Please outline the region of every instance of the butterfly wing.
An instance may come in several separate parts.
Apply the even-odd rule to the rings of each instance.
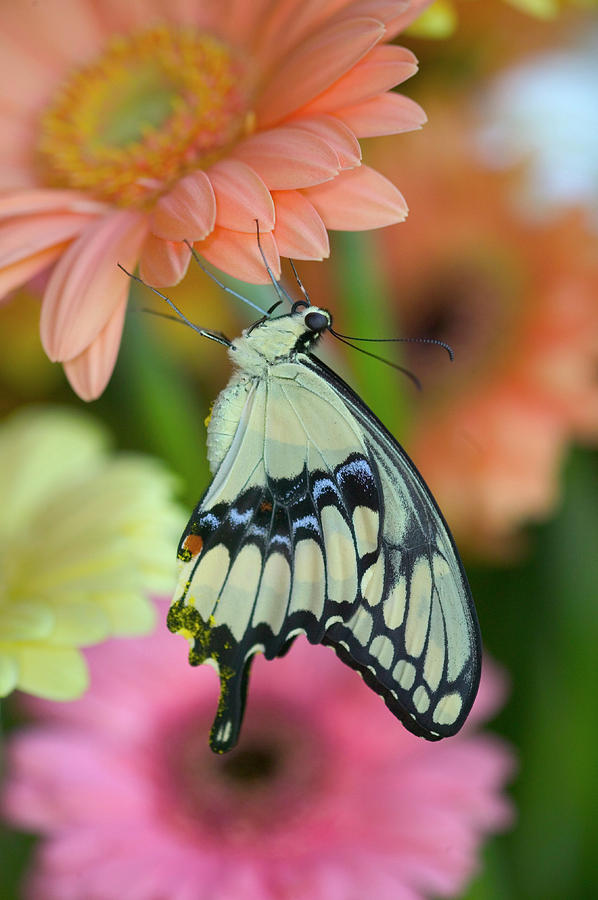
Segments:
[[[455,734],[463,725],[477,693],[481,671],[481,644],[478,622],[468,582],[448,526],[423,479],[400,445],[351,388],[317,358],[310,357],[307,364],[311,371],[333,389],[360,426],[367,451],[367,461],[376,484],[380,515],[380,527],[377,547],[359,555],[360,602],[350,619],[330,626],[323,642],[332,645],[341,659],[361,672],[366,682],[383,697],[388,707],[413,733],[434,740]],[[352,489],[346,499],[349,509],[358,508]],[[360,530],[364,526],[358,520],[355,530],[359,549]]]
[[[169,614],[169,627],[191,639],[190,662],[212,664],[220,674],[221,696],[210,739],[212,748],[220,753],[236,744],[242,719],[250,662],[259,650],[269,658],[283,654],[296,634],[305,633],[310,641],[331,644],[342,659],[358,670],[410,730],[432,739],[456,732],[468,714],[479,677],[479,636],[467,584],[444,522],[423,482],[392,437],[345,384],[313,357],[303,357],[304,362],[275,365],[267,379],[256,381],[248,394],[234,439],[208,491],[193,513],[178,550],[183,565],[176,599]],[[430,699],[424,710],[423,690]]]

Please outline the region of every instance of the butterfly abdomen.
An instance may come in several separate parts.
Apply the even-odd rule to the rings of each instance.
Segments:
[[[251,379],[239,373],[235,373],[224,390],[219,394],[214,404],[208,421],[207,442],[207,454],[210,471],[214,474],[230,448],[236,432],[253,383]]]

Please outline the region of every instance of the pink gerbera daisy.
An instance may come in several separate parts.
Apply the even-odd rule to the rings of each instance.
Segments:
[[[256,661],[242,742],[222,758],[211,753],[207,741],[217,681],[210,669],[192,670],[163,631],[147,639],[105,644],[88,652],[93,684],[84,699],[68,704],[33,703],[38,722],[15,736],[9,746],[5,809],[13,823],[43,833],[27,889],[27,896],[47,900],[111,900],[134,897],[138,900],[201,900],[290,898],[352,900],[373,897],[383,900],[457,895],[475,868],[482,836],[509,823],[512,810],[501,789],[512,768],[512,754],[500,740],[474,733],[475,725],[501,703],[502,687],[496,672],[486,671],[470,722],[459,736],[434,745],[417,739],[402,728],[354,673],[338,665],[330,651],[299,640],[286,658],[274,662]]]
[[[427,0],[282,0],[276,3],[262,0],[147,0],[134,4],[97,0],[61,0],[60,4],[3,4],[0,14],[0,55],[5,79],[11,86],[0,107],[0,192],[0,296],[53,263],[42,306],[40,335],[49,358],[63,362],[71,385],[86,400],[100,395],[111,373],[120,342],[129,283],[115,262],[132,269],[139,261],[142,277],[154,286],[173,285],[185,274],[190,254],[186,239],[210,262],[238,278],[258,283],[268,279],[256,243],[256,218],[261,228],[263,248],[274,274],[280,273],[280,255],[315,260],[329,255],[327,228],[360,230],[398,222],[407,214],[403,197],[388,180],[361,163],[358,138],[418,129],[426,118],[417,103],[388,90],[416,72],[416,59],[407,49],[387,44],[420,10]]]

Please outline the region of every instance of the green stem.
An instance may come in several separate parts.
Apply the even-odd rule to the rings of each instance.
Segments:
[[[336,283],[336,294],[342,301],[342,328],[346,333],[366,337],[399,337],[396,310],[392,308],[392,290],[384,276],[384,268],[380,261],[378,245],[373,235],[368,233],[337,232],[334,237],[333,270]],[[404,376],[359,352],[348,349],[347,353],[356,378],[356,387],[364,400],[391,431],[404,441],[409,419],[409,399],[410,383]],[[387,358],[394,363],[402,364],[400,345],[390,343],[377,345],[367,343],[358,346]]]

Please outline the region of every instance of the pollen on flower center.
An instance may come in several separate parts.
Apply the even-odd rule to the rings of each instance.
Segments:
[[[62,86],[42,118],[38,148],[43,180],[55,186],[91,191],[98,197],[123,206],[139,206],[167,189],[187,172],[210,164],[225,153],[232,143],[251,129],[253,117],[250,108],[251,89],[247,63],[240,54],[217,37],[193,28],[158,27],[112,40],[101,57],[88,66],[75,72]]]

